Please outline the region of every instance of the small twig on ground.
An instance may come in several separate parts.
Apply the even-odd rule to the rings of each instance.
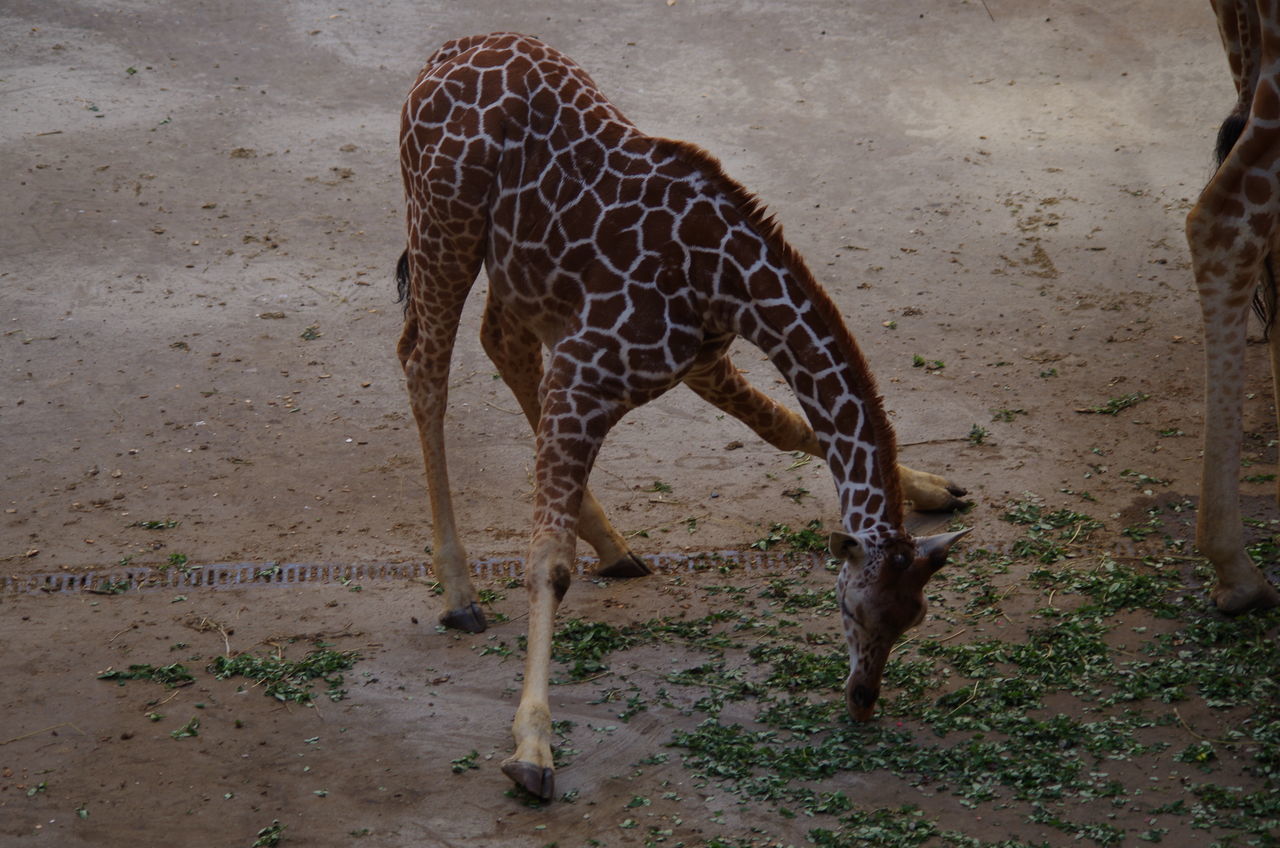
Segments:
[[[955,442],[968,442],[970,438],[966,437],[945,438],[906,442],[899,442],[897,447],[917,446],[921,445],[940,444]]]
[[[947,715],[949,716],[976,699],[978,693],[981,687],[981,682],[980,680],[975,683],[971,695],[950,711]]]
[[[481,401],[486,405],[496,410],[506,414],[516,416],[523,415],[523,412],[519,410],[511,410],[497,405],[487,400]]]
[[[1197,739],[1219,745],[1225,745],[1229,743],[1225,740],[1214,739],[1202,735],[1192,728],[1181,715],[1177,708],[1174,708],[1174,715],[1178,721],[1188,733]]]
[[[591,682],[610,675],[613,674],[613,670],[607,670],[594,676],[578,680],[564,680],[552,682],[552,685],[571,685]]]
[[[85,733],[74,724],[69,722],[64,722],[29,732],[0,742],[0,746],[12,743],[63,727],[71,727],[83,736]]]

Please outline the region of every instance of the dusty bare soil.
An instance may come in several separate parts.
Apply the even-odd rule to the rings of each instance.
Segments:
[[[223,2],[123,0],[9,0],[1,7],[0,402],[0,576],[223,564],[423,562],[431,535],[417,445],[393,351],[400,323],[390,272],[403,241],[395,138],[400,100],[426,55],[448,37],[507,28],[537,34],[576,58],[641,128],[705,145],[768,203],[846,316],[881,382],[907,461],[969,487],[971,547],[1004,552],[1025,530],[998,518],[1015,502],[1074,509],[1103,521],[1106,530],[1071,543],[1078,563],[1137,551],[1121,529],[1148,519],[1150,506],[1194,502],[1199,466],[1200,330],[1180,224],[1210,169],[1210,137],[1233,96],[1208,5],[1155,2],[734,3],[691,0],[599,3]],[[563,686],[556,717],[573,721],[573,756],[559,780],[579,801],[534,810],[507,796],[499,770],[518,681],[520,594],[492,580],[508,621],[481,638],[438,633],[429,579],[252,588],[0,595],[0,843],[73,845],[250,844],[275,819],[291,845],[699,844],[713,838],[795,845],[836,819],[796,820],[695,776],[675,752],[665,764],[635,765],[702,720],[690,691],[621,722],[600,681]],[[825,468],[774,452],[686,392],[675,392],[624,420],[603,450],[592,485],[641,554],[749,549],[778,522],[796,527],[837,514]],[[524,420],[479,348],[471,309],[455,356],[449,443],[463,530],[474,557],[519,557],[529,528],[531,448]],[[361,653],[341,701],[291,707],[202,670],[214,655],[239,651],[301,653],[318,640]],[[722,582],[756,594],[766,576],[665,573],[634,585],[575,585],[564,614],[614,623],[715,610]],[[1020,808],[971,810],[952,795],[869,774],[830,783],[868,810],[915,804],[944,827],[984,839],[1071,840]],[[1246,505],[1264,540],[1274,524],[1275,427],[1261,347],[1250,349]],[[652,700],[673,667],[701,663],[697,646],[665,641],[631,649],[637,691]],[[1178,750],[1198,738],[1221,739],[1241,716],[1184,704],[1181,723],[1152,732]],[[1003,615],[968,633],[1025,633],[1038,602],[1013,600],[1031,565],[1019,559],[1002,585]],[[190,687],[95,679],[106,668],[181,661],[196,672]],[[1192,844],[1185,820],[1124,810],[1116,825],[1128,838],[1162,825],[1169,844]],[[742,347],[736,360],[757,383],[785,398],[780,381],[756,351]],[[1176,554],[1189,555],[1192,513],[1179,512],[1163,525]],[[1225,768],[1237,787],[1262,788],[1243,754]],[[1115,416],[1079,412],[1135,393],[1148,398]],[[821,645],[835,621],[815,614],[801,624]],[[818,591],[831,581],[821,566],[790,575]],[[920,637],[946,637],[961,627],[933,618]],[[1134,770],[1126,781],[1186,780],[1186,766],[1180,777]],[[191,716],[201,718],[199,737],[170,738]],[[474,749],[479,769],[450,767]],[[1203,601],[1203,575],[1182,574]]]

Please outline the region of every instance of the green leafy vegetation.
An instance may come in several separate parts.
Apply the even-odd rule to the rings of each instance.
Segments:
[[[281,823],[276,819],[270,825],[258,831],[256,840],[252,844],[251,848],[274,848],[279,845],[284,831],[287,826]]]
[[[941,360],[930,360],[918,355],[913,355],[912,361],[913,367],[923,368],[927,371],[938,371],[945,368],[945,362]]]
[[[281,701],[307,705],[313,702],[312,683],[319,678],[328,684],[327,695],[333,701],[341,700],[347,693],[342,689],[343,677],[341,672],[350,669],[360,657],[356,651],[334,651],[324,647],[317,647],[298,660],[290,660],[280,656],[261,657],[246,653],[235,656],[217,656],[206,669],[218,679],[242,676],[264,686],[264,693]],[[108,670],[99,674],[98,679],[119,681],[122,685],[129,680],[148,680],[161,683],[170,688],[189,684],[195,680],[193,674],[183,664],[175,663],[164,666],[141,664],[130,665],[127,670]]]
[[[806,523],[804,528],[794,529],[783,523],[772,523],[766,536],[751,543],[750,548],[765,551],[784,545],[790,550],[800,552],[825,552],[827,548],[827,534],[823,529],[822,520],[814,519]]]
[[[152,530],[163,530],[176,528],[180,522],[173,520],[164,519],[162,520],[144,520],[135,522],[129,526]]]
[[[129,666],[127,670],[109,670],[99,674],[98,679],[123,681],[130,680],[148,680],[161,683],[170,688],[186,685],[193,682],[194,678],[186,667],[179,663],[160,666],[155,666],[148,664],[134,664]]]
[[[339,652],[327,649],[317,649],[309,652],[300,660],[290,660],[280,656],[261,657],[246,653],[235,656],[218,656],[207,668],[218,680],[240,675],[264,686],[264,693],[281,701],[307,705],[313,702],[312,681],[321,678],[328,686],[326,693],[330,700],[337,701],[345,697],[346,691],[341,688],[344,681],[341,672],[350,669],[360,657],[356,651]]]
[[[1149,399],[1150,395],[1145,393],[1135,392],[1108,399],[1105,403],[1075,410],[1076,412],[1087,414],[1117,415],[1122,411]]]
[[[467,754],[451,761],[451,769],[454,774],[461,774],[467,771],[480,768],[477,762],[479,756],[478,752],[474,749]]]

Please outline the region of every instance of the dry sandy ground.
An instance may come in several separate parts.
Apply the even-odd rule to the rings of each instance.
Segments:
[[[469,2],[8,0],[0,6],[0,175],[0,434],[0,575],[28,575],[138,563],[421,562],[430,532],[416,440],[393,350],[400,323],[390,271],[403,243],[396,141],[399,102],[426,55],[448,37],[501,29],[536,33],[578,60],[639,127],[706,146],[769,205],[849,320],[892,408],[905,460],[969,487],[975,540],[998,547],[1013,531],[994,519],[1010,499],[1034,495],[1109,517],[1132,514],[1155,494],[1193,495],[1197,486],[1200,379],[1199,321],[1180,227],[1210,168],[1210,138],[1234,95],[1207,4],[1104,0],[869,3],[700,0]],[[491,762],[464,790],[448,789],[448,760],[472,749],[502,757],[517,665],[470,676],[451,710],[429,685],[474,661],[474,644],[434,633],[435,601],[419,583],[212,593],[195,588],[182,606],[158,591],[125,597],[0,595],[6,692],[0,742],[57,724],[64,726],[2,747],[4,844],[246,844],[258,827],[314,801],[305,844],[380,821],[379,844],[540,844],[539,814],[501,800],[503,779]],[[821,463],[797,466],[682,390],[626,418],[605,447],[592,485],[641,553],[744,549],[776,523],[834,518],[832,487]],[[242,710],[253,743],[208,742],[199,779],[143,717],[148,695],[92,680],[92,672],[185,640],[214,655],[223,636],[195,629],[202,619],[237,623],[232,647],[247,648],[273,635],[342,634],[341,647],[377,650],[358,701],[304,713],[273,712],[267,698]],[[455,355],[450,428],[459,515],[473,556],[519,557],[529,526],[531,445],[523,419],[478,347],[472,308]],[[563,780],[605,806],[630,790],[609,783],[667,731],[654,719],[582,755]],[[1261,348],[1251,347],[1247,453],[1271,470],[1273,429]],[[93,818],[14,803],[43,767],[98,800]],[[651,611],[667,603],[663,581],[639,587],[575,587],[573,605],[604,596]],[[323,808],[314,795],[338,769],[357,769],[366,793]],[[1119,418],[1075,412],[1131,392],[1151,397]],[[764,388],[783,388],[759,353],[743,348],[737,362]],[[209,724],[228,720],[231,685],[206,691]],[[1248,484],[1247,509],[1270,517],[1271,486]],[[222,795],[258,796],[253,813]]]

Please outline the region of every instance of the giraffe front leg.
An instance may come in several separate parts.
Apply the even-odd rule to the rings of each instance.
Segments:
[[[812,429],[803,417],[767,396],[749,383],[733,364],[727,355],[722,355],[696,365],[684,379],[685,384],[705,400],[743,422],[767,442],[783,451],[802,451],[823,459],[823,452]],[[968,505],[962,498],[967,492],[940,476],[897,465],[905,499],[911,502],[915,509],[923,511],[956,511]]]
[[[517,751],[501,766],[506,776],[539,798],[550,799],[554,792],[554,769],[551,748],[551,722],[548,694],[555,612],[569,585],[579,516],[590,469],[606,434],[625,410],[583,389],[550,389],[543,395],[538,430],[534,532],[525,576],[529,600],[529,618],[524,685],[512,729]]]
[[[897,468],[904,497],[917,511],[957,511],[969,505],[962,497],[967,494],[966,490],[935,474],[919,471],[900,464]]]
[[[575,540],[573,531],[562,529],[536,538],[531,548],[525,580],[529,599],[528,634],[523,689],[512,727],[516,750],[502,765],[502,771],[515,783],[534,796],[547,800],[554,796],[554,765],[551,747],[552,733],[548,691],[555,612],[570,583],[570,564],[574,556]]]

